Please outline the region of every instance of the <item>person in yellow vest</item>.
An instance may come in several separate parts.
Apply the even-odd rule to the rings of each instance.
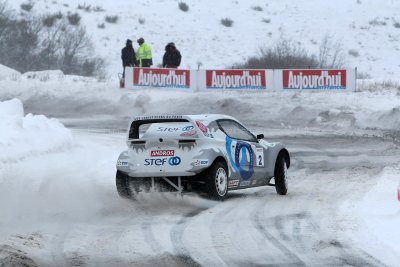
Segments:
[[[153,66],[152,58],[151,49],[149,45],[145,43],[144,39],[143,38],[139,38],[137,41],[139,45],[138,51],[136,55],[138,63],[136,64],[140,67],[150,67],[152,64]]]

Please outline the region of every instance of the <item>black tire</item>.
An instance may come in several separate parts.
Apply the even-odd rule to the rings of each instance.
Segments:
[[[288,190],[288,187],[286,173],[287,168],[286,167],[286,162],[283,153],[279,153],[275,165],[274,175],[276,192],[280,195],[286,195]]]
[[[116,185],[117,191],[120,197],[125,198],[130,198],[130,199],[134,198],[134,193],[130,185],[130,177],[127,175],[119,171],[117,171],[116,176]]]
[[[205,172],[206,178],[206,192],[209,198],[220,201],[224,200],[227,196],[228,192],[228,169],[226,163],[221,161],[217,161]]]

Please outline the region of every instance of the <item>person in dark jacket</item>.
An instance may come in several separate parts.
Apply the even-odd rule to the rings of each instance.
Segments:
[[[126,46],[122,49],[121,54],[122,63],[123,67],[123,78],[125,74],[125,67],[134,67],[136,62],[136,55],[134,49],[132,45],[132,42],[129,38],[126,42]]]
[[[163,61],[162,66],[165,68],[178,68],[181,62],[181,55],[179,51],[180,50],[177,50],[175,45],[172,41],[171,43],[168,43],[165,48],[165,53],[163,57]]]

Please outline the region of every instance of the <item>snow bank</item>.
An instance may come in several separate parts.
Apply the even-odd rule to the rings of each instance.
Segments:
[[[322,91],[318,92],[279,92],[265,91],[261,92],[245,91],[192,91],[151,89],[135,90],[119,89],[118,79],[99,80],[92,78],[65,75],[57,71],[26,73],[17,81],[0,81],[0,101],[4,99],[17,98],[23,102],[26,110],[30,112],[60,118],[69,118],[90,119],[101,116],[109,116],[114,122],[116,117],[121,118],[128,118],[139,115],[160,114],[184,114],[221,113],[233,116],[250,126],[258,126],[266,128],[285,128],[289,129],[298,128],[320,130],[333,130],[340,133],[351,134],[367,131],[400,131],[399,111],[400,95],[397,89],[389,90],[350,92],[343,93]],[[103,126],[107,128],[112,127],[110,123]]]
[[[72,142],[72,137],[71,132],[55,119],[49,119],[42,115],[35,115],[29,114],[25,116],[23,106],[21,101],[17,99],[13,99],[8,101],[0,102],[0,162],[14,161],[31,155],[44,153],[50,151],[59,150],[69,146]]]
[[[45,71],[41,71],[27,72],[23,74],[22,74],[21,78],[28,79],[38,79],[41,81],[47,81],[51,79],[54,80],[59,80],[63,78],[64,77],[64,73],[60,70],[47,70]]]
[[[21,75],[21,73],[15,70],[0,64],[0,80],[5,80],[10,79],[14,80],[18,79]]]
[[[354,235],[353,229],[355,230],[356,238],[366,250],[376,253],[380,253],[379,258],[385,259],[389,262],[398,262],[399,259],[390,259],[391,251],[394,251],[394,255],[400,255],[400,247],[399,243],[400,237],[400,204],[397,199],[397,189],[400,178],[400,167],[386,167],[379,176],[376,184],[362,199],[355,203],[344,203],[342,209],[346,217],[355,219],[359,222],[350,228],[349,235]],[[378,246],[382,249],[375,250]]]

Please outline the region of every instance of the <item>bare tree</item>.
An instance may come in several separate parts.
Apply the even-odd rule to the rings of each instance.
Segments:
[[[343,47],[340,41],[334,41],[332,36],[328,34],[326,34],[323,39],[320,45],[319,50],[319,55],[318,60],[319,64],[318,68],[338,68],[342,67],[345,63],[345,57]]]
[[[93,55],[93,47],[84,27],[71,25],[65,16],[57,14],[57,19],[50,24],[45,24],[43,19],[47,17],[31,15],[21,19],[9,12],[5,2],[0,2],[0,63],[15,69],[21,72],[52,69],[59,69],[68,74],[80,74],[90,76],[101,72],[104,67],[104,60]]]

